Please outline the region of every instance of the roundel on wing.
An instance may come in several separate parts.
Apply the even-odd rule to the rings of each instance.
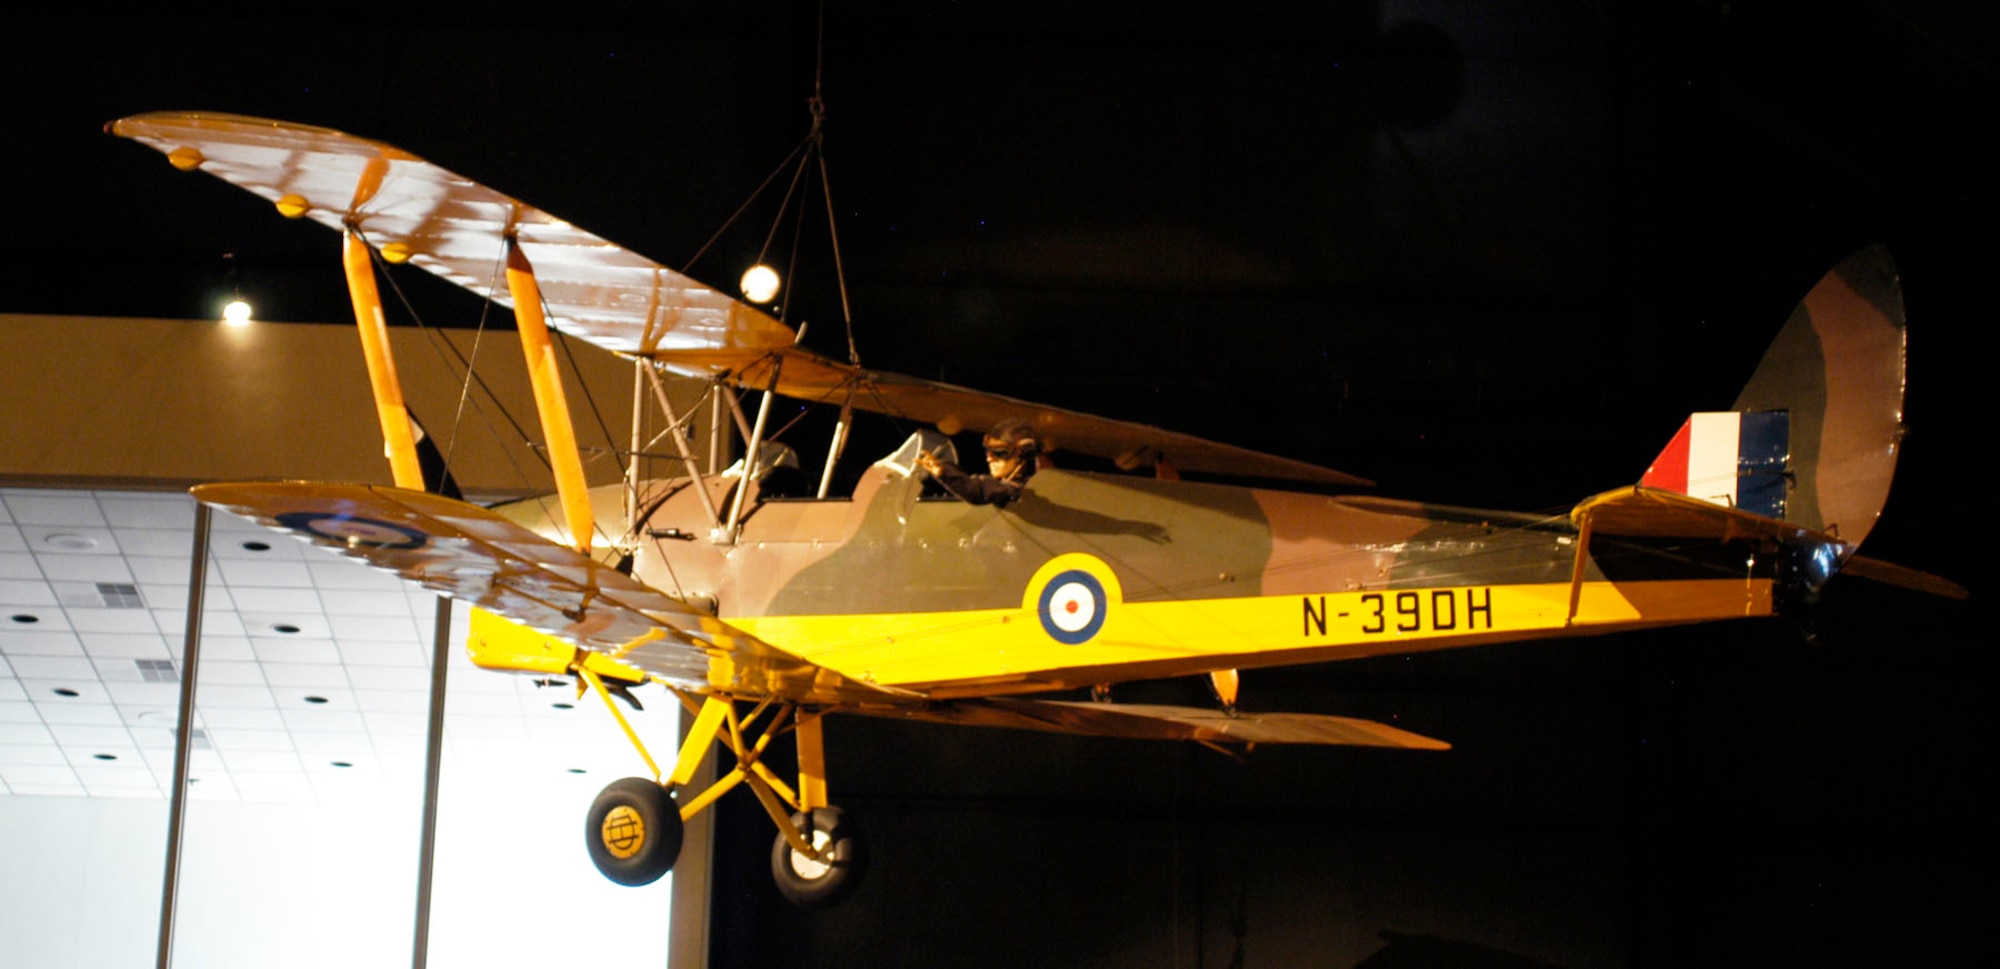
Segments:
[[[404,550],[422,548],[429,539],[422,532],[394,523],[348,515],[306,511],[277,514],[274,519],[282,526],[321,540],[330,540],[355,548],[372,548]]]
[[[1070,569],[1053,576],[1044,587],[1038,603],[1038,613],[1042,626],[1051,637],[1062,643],[1074,645],[1089,641],[1102,627],[1105,621],[1107,599],[1104,587],[1096,577],[1080,569]]]

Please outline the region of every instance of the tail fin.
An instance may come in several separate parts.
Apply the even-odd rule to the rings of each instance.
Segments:
[[[1905,318],[1896,270],[1887,249],[1877,246],[1853,254],[1827,273],[1794,310],[1730,412],[1693,414],[1642,478],[1641,484],[1732,506],[1838,536],[1850,548],[1858,546],[1872,528],[1886,501],[1903,429]]]

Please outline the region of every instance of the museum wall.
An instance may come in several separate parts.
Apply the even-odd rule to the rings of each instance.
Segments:
[[[0,382],[0,482],[177,486],[213,480],[284,478],[391,483],[362,355],[353,325],[289,323],[229,327],[215,321],[43,316],[0,313],[9,365],[31,378]],[[514,496],[553,490],[547,470],[529,440],[542,440],[515,334],[397,327],[389,332],[407,402],[444,452],[462,488],[473,495]],[[631,365],[593,346],[572,342],[564,367],[581,446],[601,450],[607,432],[629,448]],[[595,485],[618,480],[617,463],[587,450],[586,474]],[[677,406],[692,406],[701,384],[673,380]],[[484,386],[465,393],[462,361],[476,359]],[[597,414],[576,378],[578,372],[605,405]],[[706,454],[707,422],[694,421],[697,451]]]
[[[175,965],[228,969],[382,966],[409,964],[414,921],[421,800],[420,776],[403,776],[399,785],[361,797],[315,802],[192,801],[188,808],[176,926]],[[581,776],[553,781],[448,754],[435,870],[430,957],[433,966],[485,966],[551,963],[582,956],[635,966],[665,966],[672,878],[638,890],[612,885],[591,868],[577,833],[585,807],[603,778]],[[151,965],[157,951],[168,807],[164,799],[0,796],[0,963],[24,967],[97,967]],[[579,910],[646,930],[575,936],[573,918]]]

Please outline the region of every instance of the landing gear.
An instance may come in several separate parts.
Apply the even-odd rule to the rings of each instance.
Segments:
[[[590,857],[601,873],[617,884],[637,886],[653,883],[673,867],[682,845],[683,827],[679,809],[663,786],[642,778],[627,778],[612,782],[596,798],[588,814],[585,835]]]
[[[746,716],[726,693],[697,697],[675,691],[694,718],[682,737],[681,749],[670,771],[662,771],[612,700],[614,692],[590,667],[577,666],[576,674],[600,695],[658,781],[631,777],[611,783],[599,794],[588,815],[585,838],[593,862],[610,881],[629,886],[649,884],[672,868],[682,845],[684,818],[692,818],[737,785],[748,786],[780,832],[772,853],[772,870],[781,894],[802,907],[825,907],[843,899],[857,887],[867,858],[859,829],[827,802],[821,719],[824,713],[768,698],[758,701]],[[794,736],[797,756],[796,788],[762,761],[768,743],[784,733]],[[711,744],[719,744],[735,757],[735,767],[699,788],[690,787]]]
[[[831,906],[846,898],[858,885],[865,870],[867,858],[865,841],[857,825],[845,819],[839,808],[825,807],[792,815],[791,823],[810,842],[819,858],[800,851],[781,830],[774,843],[771,855],[771,868],[778,890],[791,902],[804,908],[819,908]]]

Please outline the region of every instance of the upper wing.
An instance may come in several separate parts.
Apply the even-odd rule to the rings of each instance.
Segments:
[[[854,681],[786,652],[571,549],[558,545],[489,510],[427,493],[389,487],[291,482],[205,485],[193,489],[197,499],[394,573],[405,579],[578,646],[610,654],[678,688],[700,692],[719,691],[742,697],[772,696],[804,703],[904,703],[914,695]]]
[[[769,388],[773,366],[778,368],[777,392],[801,400],[839,404],[850,400],[856,408],[947,428],[987,428],[1009,418],[1030,420],[1046,448],[1112,459],[1155,452],[1166,457],[1175,468],[1193,472],[1336,485],[1369,485],[1369,480],[1309,463],[1224,444],[1147,425],[1111,419],[933,381],[842,364],[799,348],[788,348],[753,361],[745,360],[733,375],[744,387]],[[672,364],[682,355],[660,353],[659,358]]]
[[[511,306],[500,267],[504,240],[512,235],[532,264],[555,326],[613,352],[645,354],[677,350],[761,352],[793,344],[794,331],[760,311],[542,211],[390,145],[323,128],[234,115],[196,112],[155,112],[113,121],[106,130],[165,152],[177,167],[207,171],[278,205],[289,216],[310,218],[337,231],[351,225],[392,259],[407,255],[408,261],[477,294]]]
[[[325,128],[217,113],[156,112],[113,121],[107,130],[165,152],[177,167],[208,171],[278,205],[288,215],[307,217],[337,230],[351,226],[391,258],[410,262],[480,296],[511,305],[500,267],[506,238],[514,238],[533,267],[554,327],[613,352],[649,356],[682,373],[722,377],[742,386],[765,390],[781,358],[779,392],[802,400],[835,402],[928,423],[982,428],[1008,417],[1032,419],[1057,448],[1109,458],[1156,449],[1182,470],[1333,484],[1367,484],[1367,480],[1318,466],[1145,426],[852,366],[794,347],[795,331],[761,311],[551,215],[392,146]]]

